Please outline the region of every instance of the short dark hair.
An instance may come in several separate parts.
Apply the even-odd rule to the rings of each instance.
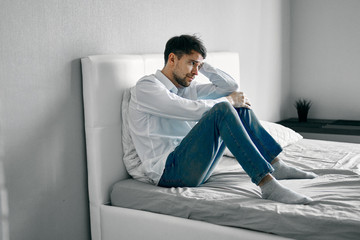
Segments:
[[[165,64],[167,63],[169,54],[174,53],[179,59],[185,54],[190,54],[193,50],[201,54],[204,59],[206,58],[207,52],[207,51],[201,40],[196,36],[194,35],[181,35],[179,36],[175,36],[168,40],[165,47],[164,56]]]

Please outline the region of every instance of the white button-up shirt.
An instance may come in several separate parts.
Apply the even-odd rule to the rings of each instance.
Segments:
[[[165,166],[166,160],[168,156],[188,133],[191,129],[202,116],[217,103],[227,100],[224,98],[238,88],[238,84],[232,77],[218,69],[214,68],[205,62],[200,71],[203,74],[209,79],[211,83],[205,84],[200,84],[195,81],[191,82],[189,87],[177,89],[173,83],[159,70],[155,74],[143,77],[138,81],[136,85],[131,91],[131,99],[129,105],[129,123],[130,133],[137,152],[142,163],[140,166],[143,173],[157,184],[161,177]]]

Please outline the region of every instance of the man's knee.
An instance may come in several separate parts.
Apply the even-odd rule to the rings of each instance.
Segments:
[[[234,111],[234,109],[232,105],[228,102],[224,102],[226,101],[222,102],[221,102],[214,105],[213,110],[218,111],[225,113],[235,112]]]

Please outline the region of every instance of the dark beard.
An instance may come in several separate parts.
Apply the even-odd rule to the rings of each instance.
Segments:
[[[186,77],[182,78],[178,77],[174,72],[173,74],[174,79],[180,86],[185,87],[187,87],[191,85],[186,81]]]

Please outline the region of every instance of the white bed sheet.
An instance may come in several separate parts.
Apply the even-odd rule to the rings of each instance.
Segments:
[[[299,239],[359,239],[360,233],[360,144],[353,144],[303,139],[294,144],[287,146],[281,154],[281,158],[290,164],[303,169],[313,171],[319,175],[316,179],[292,180],[281,180],[282,184],[313,198],[314,202],[308,205],[296,205],[284,204],[261,199],[260,189],[251,183],[250,179],[233,158],[225,157],[207,183],[198,188],[162,188],[130,179],[124,180],[115,184],[111,196],[112,205],[128,208],[142,210],[198,220],[224,225],[244,228],[276,234],[282,236]]]

